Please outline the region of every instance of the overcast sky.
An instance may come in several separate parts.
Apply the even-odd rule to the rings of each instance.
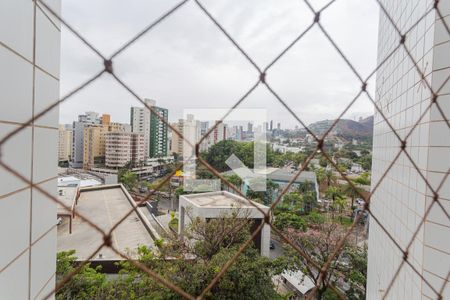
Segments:
[[[155,99],[158,105],[169,109],[169,119],[173,121],[183,116],[183,109],[200,108],[224,108],[232,106],[258,79],[257,71],[192,1],[182,7],[122,53],[114,61],[114,68],[118,75],[122,79],[142,97]],[[318,120],[335,118],[359,91],[361,84],[316,25],[268,71],[267,80],[273,88],[307,124]],[[202,0],[203,4],[262,69],[312,22],[313,16],[302,0],[245,0]],[[63,18],[105,55],[109,55],[134,35],[178,2],[169,0],[152,1],[148,0],[63,0],[62,12]],[[366,76],[376,67],[378,8],[375,1],[349,0],[337,0],[321,16],[321,22],[361,75]],[[60,123],[71,123],[80,114],[86,111],[95,111],[110,114],[112,121],[129,122],[130,106],[140,106],[138,101],[106,74],[94,83],[61,106]],[[61,75],[61,95],[67,93],[103,67],[102,60],[63,27],[62,34]],[[269,118],[281,123],[282,128],[293,127],[298,123],[261,84],[240,107],[247,108],[267,108]],[[347,114],[348,119],[371,115],[374,107],[362,96]],[[318,9],[327,1],[311,0]],[[369,85],[373,90],[374,80]]]

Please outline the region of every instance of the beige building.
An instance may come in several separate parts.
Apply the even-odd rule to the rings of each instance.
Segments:
[[[120,132],[107,132],[105,135],[105,166],[115,168],[123,167],[130,162],[134,165],[136,165],[144,161],[145,157],[145,148],[144,135],[140,133]]]
[[[96,164],[100,164],[104,162],[105,152],[105,137],[104,135],[107,131],[107,127],[100,124],[92,124],[84,128],[84,140],[83,163],[83,169],[89,169]]]
[[[182,155],[183,147],[183,141],[172,129],[171,131],[170,154],[171,154],[175,153],[179,155]],[[171,123],[172,127],[176,128],[181,134],[183,128],[182,123],[179,123],[183,120],[180,119],[179,122]]]
[[[73,134],[72,136],[73,131],[71,130],[66,129],[65,125],[59,125],[59,129],[58,150],[58,161],[70,161],[72,156],[72,140]]]
[[[105,160],[105,134],[112,132],[123,132],[130,131],[126,124],[116,123],[110,122],[110,116],[107,114],[103,114],[101,117],[101,124],[92,124],[85,126],[83,134],[84,147],[83,156],[83,169],[90,169],[98,164],[104,164]]]

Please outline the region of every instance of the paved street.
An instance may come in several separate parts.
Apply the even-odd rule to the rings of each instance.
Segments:
[[[274,241],[275,249],[270,249],[270,258],[273,259],[274,259],[282,255],[283,253],[283,248],[281,243],[276,240],[272,239],[273,243]]]

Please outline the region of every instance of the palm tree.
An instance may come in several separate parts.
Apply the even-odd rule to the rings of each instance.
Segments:
[[[337,187],[331,186],[330,187],[329,186],[325,192],[325,196],[329,199],[333,200],[333,201],[340,197],[342,198],[342,193]]]
[[[345,207],[346,203],[346,199],[344,197],[340,196],[338,196],[333,202],[333,206],[339,210],[339,220],[342,221],[342,212]]]
[[[363,189],[360,188],[356,186],[354,187],[347,183],[342,188],[342,192],[346,195],[351,198],[351,206],[353,210],[354,202],[355,198],[357,198],[363,190]]]
[[[325,169],[321,168],[319,168],[315,170],[317,180],[319,184],[319,186],[325,181],[326,177],[325,173]]]
[[[327,184],[327,187],[330,187],[331,183],[336,181],[336,177],[333,172],[332,170],[327,170],[325,173],[326,180]]]
[[[269,205],[273,200],[275,191],[279,188],[279,184],[269,179],[266,184],[266,191],[267,201],[266,199],[267,204],[265,205]]]
[[[312,190],[305,192],[303,195],[303,200],[305,213],[309,213],[311,212],[313,207],[316,203],[316,199],[317,200],[315,191],[310,191]]]
[[[332,200],[332,204],[333,212],[335,208],[339,208],[341,213],[345,205],[345,198],[342,193],[337,187],[331,186],[332,187],[328,187],[325,193],[325,194],[327,198]],[[333,214],[333,219],[334,217],[334,212]]]

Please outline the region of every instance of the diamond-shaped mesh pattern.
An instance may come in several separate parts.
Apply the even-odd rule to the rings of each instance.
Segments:
[[[314,9],[309,0],[303,0],[314,15],[312,22],[278,55],[265,67],[259,66],[209,11],[207,7],[199,0],[191,0],[210,20],[229,41],[251,64],[259,74],[255,84],[231,107],[230,111],[238,106],[259,86],[264,86],[287,111],[301,124],[317,143],[316,150],[311,154],[274,201],[266,215],[265,222],[270,225],[271,229],[277,234],[303,258],[309,268],[317,271],[317,284],[308,298],[313,298],[320,284],[330,275],[332,263],[340,254],[347,239],[355,228],[363,214],[358,214],[353,223],[338,242],[335,250],[323,265],[319,265],[291,239],[273,225],[270,215],[283,196],[319,151],[343,178],[365,201],[364,209],[378,225],[384,233],[403,254],[403,258],[383,295],[386,298],[405,264],[411,268],[435,294],[440,300],[449,276],[441,288],[437,289],[427,281],[420,270],[416,269],[408,256],[410,248],[433,207],[437,206],[442,210],[446,218],[450,219],[449,213],[441,202],[439,193],[449,174],[450,169],[437,187],[433,187],[407,150],[407,140],[427,113],[434,107],[440,113],[448,128],[450,128],[449,120],[438,102],[442,88],[448,83],[449,76],[439,88],[433,89],[419,63],[415,61],[405,42],[418,24],[432,12],[436,13],[437,22],[441,21],[446,34],[450,36],[449,26],[441,14],[439,0],[434,1],[424,14],[410,28],[400,29],[397,23],[389,13],[381,0],[374,0],[398,35],[398,43],[366,78],[361,75],[321,23],[321,14],[335,2],[344,0],[333,0],[318,10]],[[358,98],[362,95],[366,96],[400,144],[399,150],[377,182],[372,184],[372,194],[378,189],[385,178],[402,154],[406,157],[431,192],[433,200],[426,210],[421,221],[406,247],[402,247],[379,219],[371,210],[371,195],[367,196],[361,193],[350,179],[337,166],[324,147],[324,140],[336,125],[338,120],[349,110]],[[318,28],[360,82],[361,87],[356,97],[351,100],[327,131],[321,136],[315,135],[271,85],[266,76],[277,62],[314,27]],[[422,80],[424,88],[429,90],[430,97],[426,108],[406,135],[402,138],[367,89],[367,83],[384,64],[401,49],[405,52]],[[107,75],[111,76],[126,90],[140,102],[158,116],[175,134],[184,139],[183,135],[160,116],[152,107],[148,107],[141,96],[125,83],[114,71],[114,59],[134,43],[171,16],[175,12],[185,5],[190,0],[185,0],[180,2],[147,26],[122,46],[109,57],[105,57],[96,47],[83,38],[83,33],[76,30],[42,0],[36,0],[36,5],[46,8],[51,13],[70,31],[104,61],[104,66],[102,70],[26,122],[18,128],[5,136],[0,142],[0,151],[5,142],[51,110],[66,101],[102,76]],[[75,215],[85,221],[103,236],[103,243],[72,272],[58,282],[54,290],[45,297],[48,298],[64,286],[102,247],[106,246],[160,283],[187,299],[203,299],[212,289],[246,248],[251,244],[252,238],[262,230],[264,222],[253,232],[252,237],[243,244],[238,251],[221,269],[200,295],[190,295],[176,285],[138,261],[132,259],[125,253],[114,247],[111,238],[113,231],[137,208],[133,208],[107,232],[98,227],[95,223],[76,211]],[[38,185],[31,182],[0,156],[0,166],[53,201],[69,209],[60,201]],[[198,155],[198,161],[234,191],[244,197],[246,196],[203,159]],[[175,175],[176,171],[182,169],[182,163],[158,185],[142,202],[146,201]],[[198,147],[205,137],[195,145],[185,141],[198,152]],[[208,130],[206,135],[210,134],[218,124]]]

